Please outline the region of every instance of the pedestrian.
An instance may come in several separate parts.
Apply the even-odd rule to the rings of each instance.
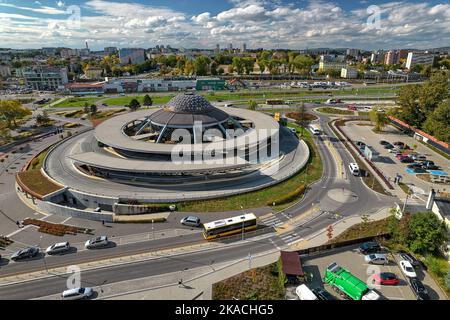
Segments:
[[[16,221],[16,225],[17,225],[19,229],[20,227],[20,222],[18,221]]]
[[[105,222],[106,221],[102,220],[102,226],[105,226]]]
[[[183,281],[181,278],[178,283],[179,287],[182,287],[183,285]]]

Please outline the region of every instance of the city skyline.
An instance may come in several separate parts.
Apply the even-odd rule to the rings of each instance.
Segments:
[[[403,48],[426,49],[447,46],[450,42],[450,5],[433,0],[424,2],[410,0],[397,2],[387,1],[294,1],[232,0],[218,4],[210,2],[199,6],[198,1],[150,1],[135,0],[124,3],[102,0],[80,1],[16,1],[0,0],[0,43],[5,47],[16,49],[50,47],[60,47],[83,48],[87,40],[91,49],[99,50],[109,46],[126,47],[153,47],[157,45],[169,45],[173,47],[198,48],[215,48],[217,43],[224,49],[232,42],[235,48],[240,48],[244,42],[249,49],[262,48],[272,49],[341,48],[360,48],[365,50]]]

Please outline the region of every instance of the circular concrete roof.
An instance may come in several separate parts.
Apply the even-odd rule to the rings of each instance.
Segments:
[[[141,110],[117,116],[105,121],[95,128],[95,136],[97,140],[116,149],[143,153],[164,154],[171,154],[176,145],[160,144],[134,140],[124,133],[124,129],[127,124],[137,119],[142,119],[159,112],[161,109],[154,109],[152,110]],[[253,129],[247,131],[235,139],[235,144],[226,145],[224,149],[232,151],[235,147],[242,148],[248,145],[257,145],[260,141],[251,139],[251,136],[256,133],[259,129],[265,129],[274,130],[268,134],[274,138],[278,136],[279,125],[273,118],[263,113],[249,110],[225,107],[221,107],[219,110],[230,116],[239,117],[245,119],[251,119],[254,125]],[[210,142],[212,143],[202,145],[201,149],[209,148],[211,149],[222,150],[224,147],[222,142]]]

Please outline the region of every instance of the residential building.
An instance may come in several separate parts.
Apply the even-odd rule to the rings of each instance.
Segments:
[[[55,56],[58,50],[57,48],[53,47],[46,47],[41,49],[43,55],[48,56]]]
[[[341,78],[352,79],[356,79],[358,76],[358,71],[356,69],[352,68],[342,68],[341,71]]]
[[[384,59],[384,64],[387,65],[391,65],[396,64],[398,60],[397,57],[397,52],[392,50],[390,50],[385,54]]]
[[[25,80],[25,84],[30,87],[34,90],[43,90],[54,91],[59,89],[64,85],[68,83],[68,76],[66,68],[60,68],[48,66],[33,66],[35,67],[24,68],[22,73]]]
[[[139,64],[145,62],[145,50],[140,48],[123,48],[119,50],[119,56],[120,62],[122,65],[131,64]]]
[[[360,50],[358,49],[347,49],[346,51],[346,55],[349,56],[357,57],[360,53]]]
[[[434,55],[426,52],[409,52],[408,55],[406,64],[406,68],[409,69],[416,65],[420,65],[429,66],[433,65],[435,57]]]
[[[105,47],[104,50],[105,55],[107,55],[116,54],[118,51],[117,47]]]
[[[0,77],[5,78],[10,77],[11,75],[11,68],[9,66],[5,65],[0,65]]]

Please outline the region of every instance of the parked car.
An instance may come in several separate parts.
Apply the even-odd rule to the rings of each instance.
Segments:
[[[85,299],[90,298],[93,294],[93,289],[88,287],[84,288],[77,288],[66,290],[61,294],[62,299],[65,300],[74,300]]]
[[[397,141],[393,143],[393,145],[398,146],[403,146],[406,144],[400,141]]]
[[[422,164],[417,162],[413,162],[415,163],[408,164],[407,167],[409,169],[421,168],[422,166]]]
[[[336,300],[333,295],[332,295],[327,291],[321,288],[315,288],[311,290],[319,300]]]
[[[410,281],[411,288],[412,288],[417,300],[430,300],[430,298],[427,290],[421,281],[416,278],[411,278]]]
[[[415,161],[409,157],[404,157],[400,159],[400,162],[403,163],[411,163]]]
[[[52,255],[53,254],[60,254],[66,252],[70,250],[70,246],[69,242],[60,242],[62,243],[57,243],[50,246],[46,249],[46,254]]]
[[[420,267],[421,266],[421,262],[414,257],[414,256],[410,254],[405,251],[402,250],[398,252],[399,256],[404,260],[408,261],[414,268]]]
[[[201,222],[200,223],[200,218],[195,216],[188,216],[181,219],[180,223],[183,225],[189,226],[196,227],[200,226]]]
[[[388,272],[381,272],[383,273],[375,274],[373,277],[373,278],[372,282],[377,284],[384,285],[396,285],[400,282],[398,278],[394,273]]]
[[[379,143],[384,146],[385,145],[391,144],[387,141],[383,140],[382,139]]]
[[[394,153],[395,156],[397,153],[401,154],[401,153],[398,148],[394,147],[394,148],[388,150],[389,153]]]
[[[99,236],[97,237],[96,237],[86,241],[85,243],[85,247],[88,249],[96,248],[101,247],[107,246],[109,242],[107,236]]]
[[[413,155],[411,158],[415,161],[426,161],[426,157],[422,155]]]
[[[391,150],[395,148],[392,144],[389,143],[389,144],[384,145],[384,149],[388,149],[389,150],[390,149]]]
[[[403,260],[399,262],[400,268],[405,275],[410,278],[414,278],[418,276],[417,275],[415,271],[410,262],[406,260]]]
[[[365,262],[371,264],[380,264],[385,265],[389,263],[389,261],[387,257],[383,254],[369,254],[364,257]]]
[[[381,249],[380,245],[376,242],[364,242],[359,248],[360,253],[367,254],[372,253],[376,253],[380,251]]]
[[[24,249],[22,249],[16,252],[11,256],[11,260],[15,261],[28,258],[31,258],[35,256],[39,253],[39,248],[35,247],[28,247]]]
[[[366,146],[367,145],[363,142],[359,141],[355,141],[355,144],[360,147]]]
[[[296,293],[300,300],[318,300],[317,296],[304,284],[302,284],[296,288]]]
[[[401,154],[396,155],[396,158],[399,160],[404,159],[402,158],[407,158],[408,156],[404,154],[400,153]]]

